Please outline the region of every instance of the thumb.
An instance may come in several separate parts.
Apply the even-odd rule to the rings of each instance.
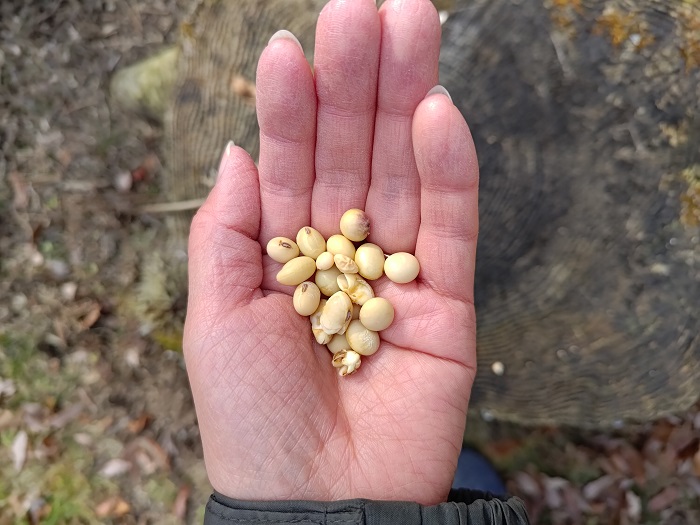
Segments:
[[[230,142],[222,156],[216,184],[192,221],[190,231],[188,252],[189,286],[189,312],[201,312],[208,317],[213,312],[223,312],[248,303],[259,289],[262,278],[262,251],[258,241],[260,218],[260,203],[258,171],[251,157],[242,149]]]

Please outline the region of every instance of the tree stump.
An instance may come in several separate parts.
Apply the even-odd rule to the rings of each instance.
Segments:
[[[460,2],[443,27],[441,78],[472,127],[481,166],[481,226],[476,285],[479,368],[471,405],[485,416],[527,424],[561,424],[599,428],[627,420],[644,420],[689,407],[700,395],[700,163],[697,146],[700,135],[700,7],[684,1],[624,0],[472,0]],[[179,70],[171,112],[166,121],[169,149],[168,201],[183,201],[207,195],[223,148],[230,138],[257,157],[258,132],[253,101],[256,63],[261,51],[275,30],[286,27],[298,36],[311,60],[316,17],[323,0],[247,0],[234,2],[206,1],[197,9],[182,39]],[[191,213],[172,215],[169,236],[175,249],[184,250]]]

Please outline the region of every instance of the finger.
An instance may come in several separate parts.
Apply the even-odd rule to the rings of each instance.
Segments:
[[[189,311],[219,312],[227,311],[262,295],[259,288],[262,279],[261,248],[257,240],[259,232],[260,206],[258,174],[254,162],[246,152],[230,143],[223,155],[216,184],[205,202],[194,217],[190,230],[188,254],[189,258]]]
[[[478,165],[473,141],[466,122],[448,96],[435,94],[426,98],[417,108],[413,125],[413,139],[415,156],[421,183],[421,221],[415,255],[421,263],[420,279],[440,293],[470,302],[473,300],[473,288],[476,245],[478,230]]]
[[[280,31],[273,36],[260,58],[257,71],[257,109],[260,128],[260,151],[259,166],[261,209],[260,241],[263,246],[274,236],[286,236],[294,239],[299,228],[310,224],[311,191],[314,179],[314,157],[316,134],[316,96],[311,69],[296,38],[286,31]]]
[[[317,117],[316,176],[312,201],[312,225],[326,237],[338,232],[339,219],[343,212],[354,207],[363,208],[369,184],[372,142],[376,102],[376,89],[379,57],[380,25],[375,3],[371,0],[358,0],[350,1],[332,0],[323,10],[318,20],[315,56],[315,72],[318,103]]]
[[[437,12],[430,0],[388,0],[380,10],[382,33],[377,105],[371,183],[365,208],[374,224],[382,226],[371,230],[370,241],[382,246],[387,252],[414,251],[420,219],[420,182],[414,158],[412,139],[412,119],[417,106],[438,80],[438,65],[441,29]]]

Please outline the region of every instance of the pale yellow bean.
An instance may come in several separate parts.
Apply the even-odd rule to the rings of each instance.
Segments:
[[[320,303],[320,291],[318,287],[314,282],[306,281],[297,286],[293,296],[293,305],[298,314],[305,316],[311,316],[316,310]]]
[[[358,242],[363,240],[370,234],[370,221],[368,216],[363,210],[357,209],[350,209],[343,214],[340,221],[340,229],[342,234],[351,241]]]
[[[344,376],[354,373],[361,365],[361,357],[358,353],[351,350],[342,350],[333,355],[332,363],[334,367],[339,369],[339,375]]]
[[[409,253],[403,252],[399,252],[389,256],[384,263],[384,272],[390,280],[396,283],[403,284],[413,281],[418,276],[420,269],[419,263],[415,256]]]
[[[315,259],[326,250],[326,242],[322,235],[315,229],[309,226],[307,226],[300,229],[296,237],[296,242],[300,250],[304,255]]]
[[[316,340],[320,344],[326,344],[330,342],[332,335],[328,334],[321,329],[320,321],[320,317],[327,302],[326,298],[321,300],[317,309],[309,318],[311,324],[312,332]]]
[[[341,274],[337,279],[338,288],[349,295],[353,303],[363,305],[366,301],[375,296],[373,289],[368,283],[357,274]]]
[[[335,354],[343,350],[350,350],[349,342],[348,344],[345,334],[337,334],[332,337],[330,342],[326,344],[328,348],[331,353]]]
[[[292,259],[299,256],[299,249],[297,244],[289,238],[283,237],[275,237],[268,242],[266,248],[267,254],[275,261],[283,264],[286,263]]]
[[[378,332],[387,328],[393,322],[394,316],[394,308],[388,300],[380,297],[370,298],[360,309],[359,319],[366,328],[372,331]]]
[[[344,333],[352,319],[352,303],[348,295],[340,291],[331,296],[328,300],[324,308],[320,318],[320,326],[326,333],[331,334]]]
[[[282,284],[295,286],[307,280],[313,275],[316,270],[316,265],[314,259],[305,256],[301,256],[288,261],[282,268],[277,275],[277,281]]]
[[[345,334],[347,340],[351,348],[360,355],[367,356],[374,354],[378,350],[380,343],[380,338],[378,333],[367,329],[358,319],[350,322]]]
[[[316,260],[316,265],[317,269],[322,271],[330,269],[334,264],[334,255],[330,252],[326,251],[319,255]]]
[[[323,295],[329,297],[341,290],[336,279],[343,274],[334,265],[330,269],[322,271],[320,270],[316,272],[315,279],[315,283],[319,288]]]
[[[379,278],[383,275],[384,269],[385,259],[383,251],[380,247],[372,243],[365,243],[356,249],[355,260],[358,267],[360,275],[366,279],[371,280],[375,280]]]
[[[353,273],[357,273],[359,269],[357,265],[353,259],[342,254],[336,254],[334,257],[334,262],[336,267],[342,272],[346,274]]]
[[[326,249],[334,255],[341,254],[351,258],[354,258],[356,250],[352,242],[341,234],[336,234],[328,238]]]

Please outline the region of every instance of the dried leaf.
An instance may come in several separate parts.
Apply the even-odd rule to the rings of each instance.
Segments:
[[[670,420],[665,419],[655,423],[652,429],[652,437],[660,442],[665,445],[671,434],[675,428],[675,426]]]
[[[621,449],[620,454],[624,457],[628,467],[629,473],[639,485],[644,484],[646,479],[645,472],[645,465],[644,458],[638,449],[628,446],[626,446]]]
[[[58,429],[64,428],[68,423],[78,418],[81,414],[83,410],[83,406],[80,402],[69,406],[52,416],[50,420],[50,424],[53,428]]]
[[[168,455],[158,443],[152,439],[145,437],[138,437],[127,448],[125,452],[125,456],[131,459],[139,466],[143,473],[150,474],[158,470],[169,470],[170,465]]]
[[[51,512],[51,506],[43,497],[35,497],[30,501],[27,516],[31,525],[37,525],[44,522],[45,518],[49,516]]]
[[[104,465],[100,471],[100,475],[106,478],[110,479],[121,475],[129,471],[132,467],[132,463],[122,459],[116,458],[110,460]]]
[[[73,437],[74,441],[78,444],[84,447],[88,447],[92,445],[93,441],[92,436],[86,433],[76,433]]]
[[[674,486],[669,486],[654,496],[648,503],[648,507],[651,512],[657,513],[666,508],[670,507],[679,497],[679,490]]]
[[[17,171],[11,171],[8,176],[8,181],[13,191],[13,209],[18,211],[26,209],[29,203],[29,186],[24,178]]]
[[[15,471],[20,472],[24,465],[26,458],[28,446],[28,435],[24,430],[20,430],[16,435],[11,446],[11,452]]]
[[[689,477],[688,479],[687,477],[687,485],[688,483],[690,489],[699,497],[700,497],[700,478]]]
[[[7,409],[2,409],[4,410],[0,410],[0,431],[15,425],[15,415],[11,410]]]
[[[545,489],[545,500],[549,509],[556,509],[561,508],[564,504],[564,499],[562,491],[569,485],[568,481],[562,478],[556,478],[544,477],[543,482]]]
[[[95,508],[95,513],[98,518],[105,518],[109,517],[116,518],[122,517],[130,512],[131,508],[128,502],[117,496],[113,496],[99,503]]]
[[[700,448],[695,454],[693,458],[693,472],[695,476],[700,477]]]
[[[180,488],[173,504],[172,512],[174,516],[181,520],[184,520],[186,516],[188,499],[191,493],[191,488],[185,485]]]
[[[632,520],[639,521],[641,517],[642,506],[640,497],[632,491],[627,491],[625,494],[625,499],[627,516]]]
[[[146,426],[152,421],[152,416],[149,414],[144,412],[136,419],[128,422],[127,427],[130,432],[134,434],[138,434],[143,431]]]
[[[697,444],[698,439],[696,433],[692,428],[690,422],[676,427],[669,437],[668,444],[671,447],[676,451],[679,456],[682,455],[685,450],[692,447]]]
[[[541,499],[541,488],[535,479],[529,474],[525,472],[518,472],[513,476],[513,480],[521,492],[523,494],[534,499]]]
[[[243,101],[253,106],[255,105],[256,97],[256,85],[246,78],[240,75],[234,75],[231,81],[230,87],[233,93],[243,99]]]
[[[8,398],[12,396],[16,393],[16,388],[14,382],[10,379],[6,379],[0,378],[0,398],[4,397]]]
[[[86,330],[92,327],[99,319],[101,315],[101,306],[97,303],[93,303],[90,309],[81,320],[80,324],[83,330]]]
[[[605,475],[595,480],[590,482],[583,487],[583,495],[586,500],[591,501],[596,501],[615,484],[615,478],[610,475]]]
[[[48,410],[47,412],[46,408],[37,403],[26,403],[22,405],[22,410],[24,426],[32,433],[40,433],[48,430],[47,417]]]

